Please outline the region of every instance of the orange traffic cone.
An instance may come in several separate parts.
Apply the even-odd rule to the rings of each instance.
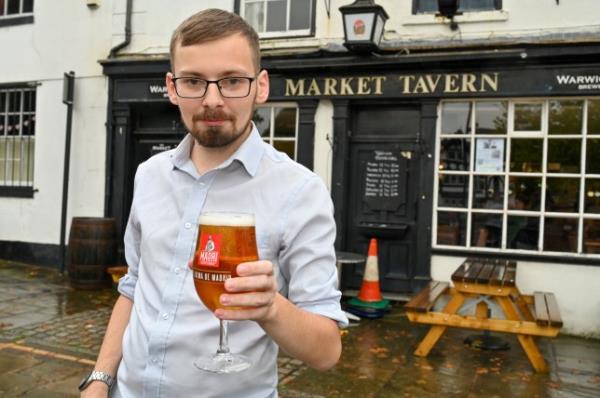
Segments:
[[[363,280],[358,296],[358,299],[366,302],[377,302],[382,301],[382,297],[379,284],[378,263],[377,240],[373,237],[370,241]]]

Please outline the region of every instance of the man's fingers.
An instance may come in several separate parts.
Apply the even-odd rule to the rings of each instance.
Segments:
[[[239,292],[260,291],[275,290],[275,286],[274,277],[267,275],[258,275],[254,276],[248,276],[233,278],[228,279],[225,283],[225,290],[232,293]]]
[[[236,272],[238,276],[266,275],[273,275],[273,267],[271,262],[267,261],[255,261],[253,262],[240,263],[236,268]]]
[[[228,306],[237,307],[257,307],[266,306],[270,304],[273,300],[274,294],[271,292],[249,292],[251,293],[237,294],[221,294],[220,299],[221,304]]]

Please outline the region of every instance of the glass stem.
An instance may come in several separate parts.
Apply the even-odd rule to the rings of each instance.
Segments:
[[[217,354],[228,354],[230,350],[229,351],[228,342],[228,326],[227,321],[221,320],[220,321],[220,331],[219,346],[217,352]]]

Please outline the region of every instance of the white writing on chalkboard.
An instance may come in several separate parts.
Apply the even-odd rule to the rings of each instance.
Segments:
[[[391,152],[387,151],[380,151],[376,150],[374,154],[373,160],[366,162],[365,179],[365,197],[382,198],[394,198],[399,196],[399,185],[400,167],[398,163],[398,157]]]

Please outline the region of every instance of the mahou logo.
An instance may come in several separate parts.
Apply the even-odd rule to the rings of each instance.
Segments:
[[[219,268],[219,259],[221,244],[221,234],[211,234],[201,233],[200,240],[199,248],[196,254],[196,264],[200,266]]]

